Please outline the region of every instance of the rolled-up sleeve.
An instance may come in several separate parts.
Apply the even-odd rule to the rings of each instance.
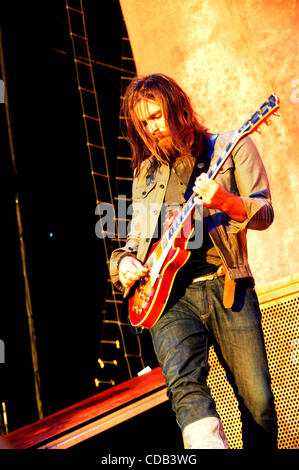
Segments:
[[[138,244],[133,241],[135,240],[129,239],[128,238],[126,245],[117,249],[113,251],[110,259],[109,268],[111,280],[112,282],[119,290],[124,291],[124,287],[122,285],[119,280],[118,265],[121,257],[125,254],[132,255],[136,255],[138,247]]]
[[[227,230],[232,233],[236,233],[247,228],[255,230],[265,230],[272,224],[274,217],[274,213],[271,198],[269,183],[265,168],[258,151],[252,139],[248,136],[241,139],[233,151],[232,156],[235,164],[234,175],[239,194],[245,206],[247,214],[247,218],[243,222],[239,222],[230,218]]]

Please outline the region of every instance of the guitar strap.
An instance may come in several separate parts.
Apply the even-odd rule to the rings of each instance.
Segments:
[[[208,140],[208,147],[203,159],[202,155],[198,156],[193,169],[187,188],[184,196],[186,201],[189,199],[193,192],[192,188],[193,188],[195,180],[201,173],[208,171],[212,154],[214,149],[214,145],[217,138],[219,134],[212,134]]]

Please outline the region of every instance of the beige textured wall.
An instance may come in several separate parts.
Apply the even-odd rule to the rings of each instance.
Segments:
[[[297,241],[299,237],[298,195],[299,185],[298,119],[299,113],[299,1],[292,0],[120,0],[137,68],[139,74],[161,72],[173,77],[189,94],[196,109],[211,131],[218,132],[238,127],[257,109],[272,92],[279,96],[281,104],[281,118],[273,117],[271,127],[263,126],[262,135],[252,135],[260,151],[269,176],[276,217],[272,226],[264,232],[248,232],[250,262],[258,287],[299,273],[299,250]]]

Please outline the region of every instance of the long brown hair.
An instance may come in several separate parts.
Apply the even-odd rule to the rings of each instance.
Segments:
[[[162,151],[150,134],[146,132],[144,127],[138,118],[135,109],[137,102],[142,99],[154,100],[162,109],[165,119],[166,124],[171,136],[174,149],[181,155],[193,155],[195,158],[205,151],[207,144],[207,129],[200,123],[192,106],[188,96],[174,80],[162,74],[151,74],[153,75],[137,76],[131,81],[126,90],[123,101],[123,113],[125,118],[127,129],[127,138],[131,148],[132,156],[131,167],[138,174],[142,161],[151,156],[156,157],[156,161],[161,163],[170,162],[173,156],[169,155],[166,150]]]

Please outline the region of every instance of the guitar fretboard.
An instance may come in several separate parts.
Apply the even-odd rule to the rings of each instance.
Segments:
[[[218,159],[208,171],[207,174],[208,179],[214,179],[225,162],[241,138],[251,133],[255,130],[264,122],[268,124],[267,120],[270,115],[275,113],[279,106],[279,100],[276,95],[272,94],[254,114],[247,120],[243,124],[234,134],[232,139],[228,144]],[[167,229],[156,248],[147,261],[147,266],[158,272],[159,268],[155,264],[159,259],[159,265],[164,260],[167,254],[182,225],[192,211],[196,204],[194,200],[197,194],[193,193],[184,205],[181,211],[177,214],[168,230]]]

